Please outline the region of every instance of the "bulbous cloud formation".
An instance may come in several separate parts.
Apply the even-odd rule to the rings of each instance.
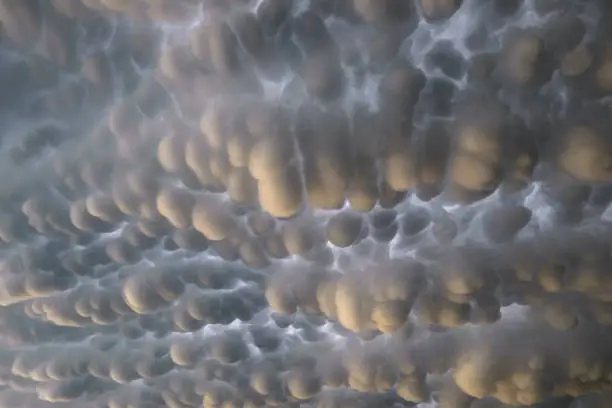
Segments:
[[[341,408],[345,407],[496,408],[605,408],[612,397],[612,153],[610,106],[612,91],[612,5],[601,0],[0,0],[0,175],[0,408],[191,408]]]

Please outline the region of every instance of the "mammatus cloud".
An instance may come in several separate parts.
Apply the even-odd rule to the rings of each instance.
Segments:
[[[612,149],[609,107],[612,90],[612,41],[606,23],[612,12],[606,1],[499,0],[0,0],[0,175],[0,408],[185,408],[342,407],[499,408],[605,408],[612,397],[612,252]]]

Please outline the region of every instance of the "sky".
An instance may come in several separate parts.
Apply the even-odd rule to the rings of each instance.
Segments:
[[[612,91],[612,7],[603,0],[0,0],[0,408],[366,408],[605,408],[612,397],[612,225],[612,152],[610,98]]]

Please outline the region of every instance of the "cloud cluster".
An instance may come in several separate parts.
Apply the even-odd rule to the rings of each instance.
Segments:
[[[594,408],[607,406],[612,390],[612,280],[608,274],[612,259],[612,149],[609,108],[612,89],[611,7],[603,0],[138,0],[0,0],[0,175],[0,408],[149,408],[377,407],[504,408]]]

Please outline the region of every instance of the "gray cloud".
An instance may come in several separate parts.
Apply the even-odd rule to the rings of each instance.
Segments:
[[[609,182],[612,152],[609,139],[610,50],[606,22],[611,10],[604,1],[506,0],[419,1],[381,0],[0,0],[0,112],[0,201],[0,408],[259,407],[341,408],[350,406],[472,408],[524,406],[544,408],[605,407],[612,379],[609,327],[612,321]]]

